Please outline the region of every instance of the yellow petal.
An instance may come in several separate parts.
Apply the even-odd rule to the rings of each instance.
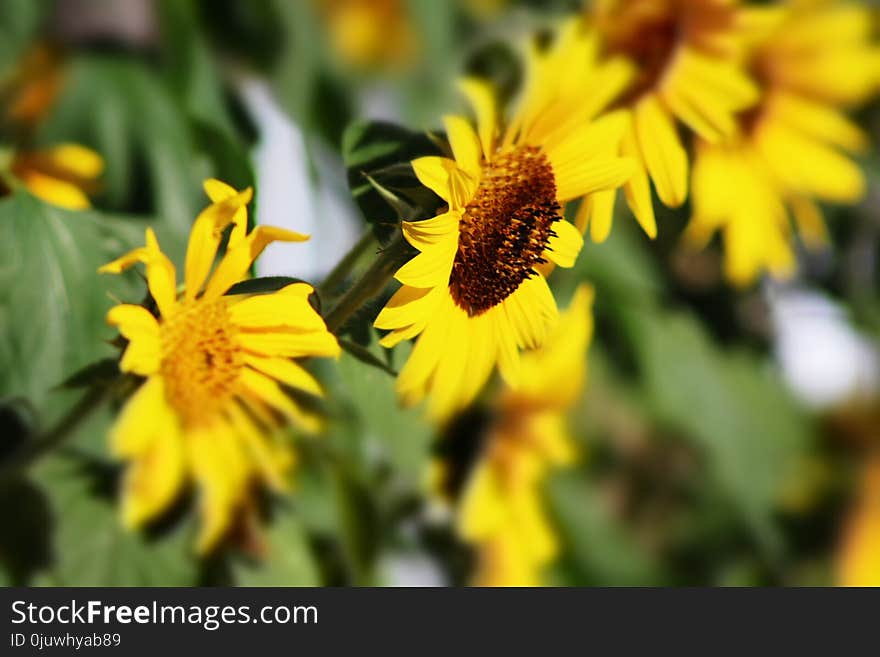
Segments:
[[[274,434],[267,434],[264,429],[258,427],[250,417],[236,405],[230,405],[226,410],[229,421],[242,442],[242,446],[259,471],[264,481],[275,490],[282,491],[288,488],[287,481],[285,475],[295,461],[294,455],[289,445],[278,440]]]
[[[456,116],[445,116],[443,120],[449,142],[457,165],[466,172],[475,177],[479,177],[481,159],[482,159],[480,142],[470,123],[462,117]]]
[[[202,523],[197,541],[197,551],[203,554],[211,550],[229,529],[235,516],[246,498],[249,469],[245,453],[232,428],[226,421],[217,421],[215,425],[188,432],[186,436],[187,457],[199,490],[199,506]]]
[[[308,240],[309,236],[284,229],[270,226],[257,226],[241,243],[227,252],[208,282],[204,295],[205,300],[218,298],[223,294],[233,285],[244,279],[249,269],[254,261],[270,243],[277,241],[292,242],[300,242]]]
[[[429,316],[439,299],[443,288],[416,288],[408,286],[402,286],[388,301],[374,322],[374,327],[382,329],[395,329],[412,325],[426,320]]]
[[[291,360],[282,358],[247,355],[244,362],[266,375],[291,387],[296,388],[317,396],[323,396],[323,391],[321,386],[313,376],[298,364]]]
[[[489,158],[494,149],[494,140],[497,127],[497,112],[494,94],[489,84],[484,81],[471,78],[459,81],[459,88],[468,100],[475,112],[477,123],[477,130],[484,155]]]
[[[173,313],[176,307],[175,271],[174,266],[160,249],[152,228],[146,228],[146,246],[135,249],[115,260],[102,266],[98,269],[99,273],[112,273],[117,274],[122,272],[139,262],[146,264],[148,286],[161,314],[166,317]]]
[[[340,353],[340,348],[335,336],[327,331],[314,331],[306,332],[294,330],[286,331],[282,329],[272,330],[240,331],[237,336],[237,342],[241,347],[258,355],[290,357],[294,358],[314,356],[337,357]]]
[[[116,457],[126,458],[135,456],[147,448],[155,432],[155,426],[167,424],[167,417],[173,413],[166,401],[163,382],[160,376],[151,376],[132,396],[124,406],[110,432],[110,442],[111,450]]]
[[[435,156],[427,156],[413,160],[411,164],[416,175],[420,182],[448,203],[451,202],[450,176],[457,167],[455,162],[447,158]]]
[[[617,190],[607,190],[593,193],[584,200],[582,207],[585,216],[582,220],[579,213],[579,221],[583,222],[584,230],[588,221],[590,228],[590,237],[594,243],[603,243],[609,235],[612,227],[614,210],[616,199]]]
[[[610,159],[586,160],[576,167],[569,167],[564,177],[557,177],[557,199],[563,203],[598,191],[614,189],[622,185],[631,177],[635,170],[635,162],[628,158],[608,158]]]
[[[114,307],[108,312],[107,322],[118,327],[121,333],[129,342],[120,363],[120,370],[127,372],[131,372],[144,376],[148,376],[158,371],[161,357],[159,326],[154,316],[141,306],[123,304]]]
[[[514,293],[505,299],[502,303],[517,341],[518,346],[522,348],[538,348],[544,343],[549,329],[554,325],[558,318],[558,312],[555,300],[543,276],[537,275],[523,281]]]
[[[472,542],[478,542],[494,536],[506,519],[508,512],[503,488],[493,470],[486,462],[482,461],[473,470],[462,497],[457,529],[458,533],[466,540]]]
[[[176,280],[176,273],[174,265],[160,249],[156,236],[151,228],[146,228],[146,247],[149,254],[146,264],[146,270],[148,287],[163,317],[167,317],[174,313],[177,305]]]
[[[635,110],[635,121],[638,143],[649,173],[655,184],[658,195],[668,207],[678,207],[683,203],[687,195],[687,156],[671,118],[661,106],[656,97],[649,95],[640,101]]]
[[[238,326],[249,328],[278,328],[283,327],[305,331],[326,331],[326,325],[323,319],[310,304],[307,296],[285,293],[285,288],[274,293],[257,295],[232,304],[228,309],[230,320]],[[300,289],[307,288],[310,294],[312,287],[306,284],[294,284]]]
[[[425,288],[448,284],[457,246],[457,240],[446,240],[425,249],[400,268],[395,274],[395,278],[402,283],[414,287]]]
[[[470,401],[465,395],[465,391],[479,386],[467,385],[464,379],[471,345],[470,321],[466,313],[455,305],[444,314],[447,325],[446,338],[442,356],[438,361],[429,385],[428,412],[434,420],[443,421]],[[483,382],[467,382],[480,384]]]
[[[99,177],[104,169],[104,162],[101,156],[93,150],[78,144],[66,143],[49,148],[44,152],[50,160],[53,166],[76,178],[87,179],[94,179]]]
[[[404,236],[411,245],[422,251],[446,240],[457,240],[460,217],[459,212],[448,212],[426,220],[409,222],[405,221],[401,223]]]
[[[184,479],[185,465],[182,441],[178,420],[165,400],[163,383],[159,377],[151,377],[128,402],[111,430],[111,446],[116,455],[130,460],[123,483],[122,514],[124,524],[129,527],[137,527],[154,517],[171,503],[179,490]]]
[[[634,134],[631,130],[624,137],[621,143],[621,154],[633,158],[637,163],[634,173],[624,186],[624,192],[627,203],[642,228],[649,237],[653,239],[657,234],[657,228],[650,186],[645,166]]]
[[[237,195],[239,192],[229,185],[217,179],[210,178],[205,180],[203,184],[204,191],[209,197],[213,203],[219,203]],[[243,206],[237,210],[232,219],[233,227],[230,233],[227,246],[228,249],[237,246],[246,235],[248,227],[247,222],[247,208]]]
[[[199,214],[194,223],[190,233],[185,262],[185,295],[188,300],[194,299],[202,286],[214,261],[223,232],[240,210],[252,199],[252,190],[248,188],[242,192],[213,203]]]
[[[241,382],[254,396],[277,410],[285,416],[297,427],[301,430],[313,434],[321,429],[321,423],[319,418],[299,407],[278,385],[275,380],[253,369],[245,368],[240,375]]]
[[[583,239],[579,231],[571,224],[563,219],[553,223],[552,229],[554,234],[548,241],[547,248],[544,255],[559,266],[569,268],[573,266],[583,246]]]
[[[36,171],[30,171],[22,175],[22,180],[28,190],[37,197],[45,201],[64,208],[74,210],[82,210],[90,207],[90,201],[84,192],[74,184]]]

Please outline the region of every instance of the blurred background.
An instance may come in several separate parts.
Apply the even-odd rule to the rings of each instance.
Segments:
[[[205,204],[200,181],[209,176],[256,189],[255,221],[313,234],[313,241],[295,249],[271,246],[256,266],[259,276],[287,275],[319,284],[366,231],[363,199],[352,200],[353,120],[400,123],[400,142],[439,125],[442,114],[462,109],[453,82],[463,71],[492,76],[502,90],[513,91],[521,73],[510,43],[581,7],[577,1],[431,0],[0,0],[0,98],[4,112],[0,161],[7,163],[20,151],[76,142],[101,154],[104,170],[88,184],[92,207],[75,213],[15,192],[0,201],[0,458],[71,409],[83,392],[58,385],[87,364],[116,354],[104,315],[115,299],[139,302],[144,288],[136,277],[113,281],[96,275],[96,267],[141,242],[144,226],[155,226],[164,250],[180,264],[191,222]],[[735,290],[723,281],[720,244],[697,253],[680,247],[689,209],[658,209],[659,237],[649,241],[631,220],[617,220],[607,244],[587,243],[574,269],[555,273],[554,287],[565,304],[582,280],[595,286],[595,334],[588,358],[588,381],[568,420],[581,458],[549,476],[541,495],[562,547],[543,578],[552,585],[824,585],[837,583],[853,552],[852,526],[880,546],[880,260],[880,108],[873,103],[855,116],[875,142],[861,161],[871,189],[860,206],[827,209],[832,248],[800,254],[796,278]],[[447,512],[426,493],[425,476],[440,444],[473,441],[487,405],[440,430],[423,421],[420,410],[398,410],[392,375],[363,361],[380,356],[369,323],[381,306],[380,298],[346,331],[365,353],[314,367],[328,389],[328,435],[300,445],[294,493],[268,506],[261,530],[244,523],[226,547],[203,559],[192,551],[193,519],[184,502],[150,531],[134,535],[120,528],[114,506],[119,467],[108,459],[105,441],[113,407],[91,417],[57,450],[43,457],[23,476],[0,476],[0,582],[8,584],[89,585],[269,584],[274,585],[456,585],[471,582],[474,552],[457,537]],[[880,547],[857,565],[867,582],[880,582]]]

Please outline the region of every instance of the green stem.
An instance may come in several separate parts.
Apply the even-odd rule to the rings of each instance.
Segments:
[[[332,297],[335,290],[342,284],[357,262],[361,257],[375,241],[372,231],[368,230],[352,247],[349,251],[332,270],[318,287],[319,296],[323,299],[328,299]]]
[[[401,233],[398,233],[373,263],[325,316],[325,320],[330,331],[337,334],[352,315],[371,299],[380,294],[392,277],[394,273],[404,261],[407,253],[407,245]]]
[[[83,396],[52,428],[32,440],[28,440],[22,448],[0,467],[0,480],[21,473],[45,454],[49,452],[61,444],[96,410],[108,399],[112,391],[113,385],[96,385],[89,389]]]

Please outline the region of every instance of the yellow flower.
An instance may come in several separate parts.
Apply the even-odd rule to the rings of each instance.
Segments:
[[[329,31],[331,44],[335,52],[349,65],[364,69],[401,66],[411,60],[415,47],[415,37],[405,0],[319,0],[320,9]]]
[[[841,586],[861,586],[880,587],[880,458],[875,457],[867,465],[864,475],[860,502],[849,520],[842,547],[838,557],[836,583]]]
[[[707,141],[716,142],[735,130],[734,114],[758,101],[758,89],[738,64],[749,28],[763,16],[757,10],[743,9],[736,0],[598,0],[591,5],[587,25],[598,34],[598,61],[616,57],[630,62],[636,69],[624,93],[612,106],[630,112],[632,121],[621,143],[621,154],[633,158],[638,164],[636,172],[624,188],[627,202],[646,233],[653,238],[657,230],[649,183],[651,179],[661,202],[670,207],[679,207],[687,198],[688,156],[676,124],[679,120]],[[583,209],[584,219],[592,222],[591,235],[596,242],[608,237],[616,194],[613,190],[595,195]]]
[[[279,384],[319,396],[322,390],[314,378],[291,358],[338,355],[340,347],[308,300],[313,288],[305,283],[291,284],[274,293],[241,297],[225,295],[231,286],[245,278],[253,261],[271,241],[304,241],[308,237],[279,228],[259,226],[247,234],[246,205],[252,197],[251,189],[239,193],[217,180],[206,180],[205,189],[213,202],[194,222],[186,255],[183,293],[178,296],[174,266],[161,251],[153,232],[147,228],[145,245],[102,267],[100,272],[119,273],[139,262],[145,264],[148,287],[158,309],[158,319],[143,306],[123,304],[110,309],[107,319],[129,341],[120,363],[121,370],[146,377],[146,381],[126,405],[111,432],[111,446],[117,456],[128,461],[121,511],[125,525],[137,528],[168,507],[188,479],[194,479],[200,490],[200,506],[203,523],[197,547],[203,552],[216,544],[247,500],[250,486],[258,480],[280,489],[293,456],[276,431],[284,419],[305,430],[316,430],[318,421],[287,396]],[[226,253],[209,276],[224,229],[232,224]]]
[[[33,194],[47,202],[72,210],[80,210],[90,208],[90,202],[87,193],[94,190],[104,167],[104,162],[99,154],[83,146],[71,143],[57,145],[46,149],[31,151],[18,151],[13,156],[9,170],[15,181],[19,182]]]
[[[693,173],[693,217],[687,235],[692,245],[703,246],[717,230],[722,232],[725,242],[725,274],[732,283],[747,286],[765,271],[782,278],[791,274],[795,267],[790,220],[791,213],[806,245],[814,248],[825,243],[826,235],[822,212],[816,202],[855,203],[865,194],[864,174],[844,152],[860,152],[868,146],[868,137],[844,115],[839,106],[861,102],[874,93],[880,82],[880,48],[871,40],[872,18],[869,9],[841,2],[790,2],[782,22],[755,46],[750,67],[764,89],[760,103],[737,117],[738,132],[723,143],[698,142]]]
[[[585,378],[586,352],[592,336],[592,288],[581,286],[545,347],[523,355],[523,385],[517,389],[504,391],[497,404],[495,418],[487,435],[485,447],[467,481],[457,514],[458,532],[464,540],[476,548],[478,562],[475,584],[491,586],[528,586],[541,584],[543,569],[556,557],[559,548],[556,534],[544,510],[541,488],[550,469],[573,462],[576,452],[566,427],[565,412],[577,401]]]
[[[429,220],[402,223],[403,235],[420,253],[396,272],[395,278],[403,284],[378,316],[374,326],[392,331],[381,340],[386,348],[418,335],[418,339],[397,380],[397,392],[406,405],[429,397],[429,415],[442,420],[474,399],[497,365],[503,379],[513,386],[520,378],[520,349],[542,346],[558,315],[555,300],[544,277],[551,264],[571,268],[583,244],[580,231],[561,217],[563,203],[622,184],[632,174],[633,162],[613,155],[609,144],[615,144],[625,126],[620,115],[611,115],[590,123],[590,102],[567,107],[556,99],[557,75],[549,75],[543,60],[533,59],[534,71],[519,108],[500,136],[492,92],[479,82],[466,81],[462,87],[476,111],[477,130],[464,118],[449,115],[444,121],[454,159],[427,156],[411,163],[420,181],[448,203],[448,210]]]

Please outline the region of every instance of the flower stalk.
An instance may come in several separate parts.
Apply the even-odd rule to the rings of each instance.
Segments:
[[[374,262],[352,286],[341,297],[325,316],[325,321],[329,330],[334,334],[338,334],[352,316],[366,303],[381,293],[396,271],[406,261],[408,246],[403,237],[402,232],[398,232],[389,244],[381,250]]]
[[[360,259],[369,249],[376,242],[372,232],[368,230],[351,248],[346,254],[326,277],[324,281],[318,286],[318,290],[319,296],[323,299],[328,299],[333,298],[335,292],[344,282],[346,278]]]
[[[113,395],[114,387],[113,383],[103,383],[91,387],[68,412],[56,422],[54,426],[45,432],[29,440],[0,467],[0,481],[20,474],[43,456],[58,447],[67,439],[98,409]],[[122,380],[120,376],[116,381]]]

